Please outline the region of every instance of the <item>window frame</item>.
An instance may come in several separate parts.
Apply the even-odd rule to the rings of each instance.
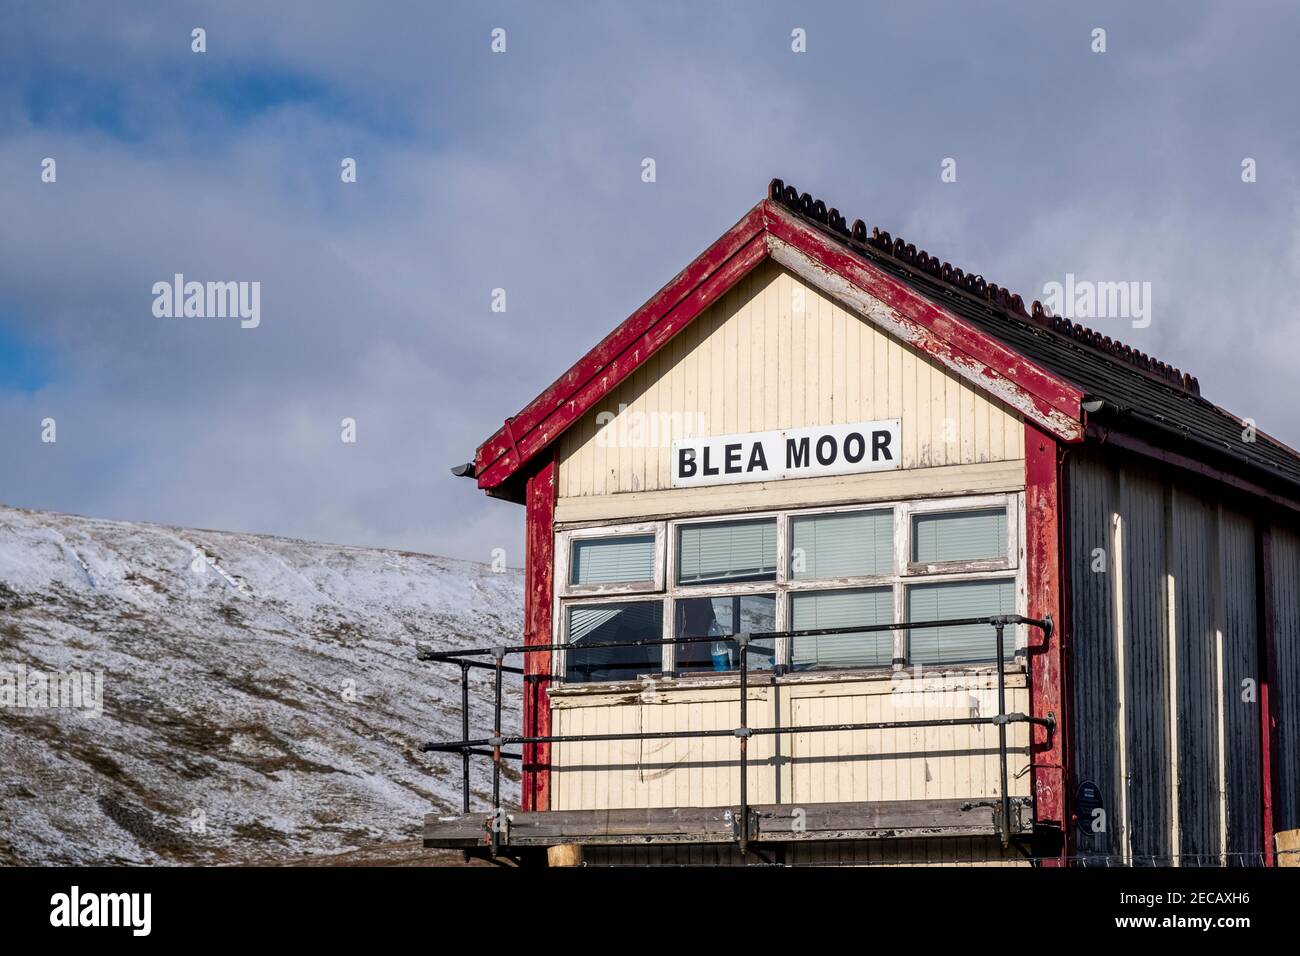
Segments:
[[[598,601],[661,600],[664,604],[661,639],[674,638],[676,603],[679,599],[774,594],[776,630],[790,629],[792,594],[879,587],[890,587],[894,623],[905,623],[910,585],[985,580],[1010,580],[1013,584],[1016,612],[1024,615],[1027,604],[1024,553],[1024,493],[1014,491],[994,494],[965,495],[695,515],[644,522],[571,527],[556,531],[556,585],[554,589],[552,644],[567,645],[567,606]],[[885,574],[793,579],[789,572],[793,520],[807,516],[892,511],[894,535],[891,570]],[[695,524],[774,520],[776,532],[775,579],[771,581],[700,585],[677,583],[678,529]],[[913,515],[982,510],[1003,507],[1007,515],[1007,549],[1001,558],[928,563],[912,562]],[[655,534],[655,581],[584,586],[568,584],[574,540]],[[867,675],[910,665],[907,630],[893,631],[893,664],[889,667],[874,666],[791,672],[791,639],[777,638],[774,658],[785,675]],[[676,674],[676,645],[664,643],[659,676],[682,676],[694,680],[736,680],[737,672]],[[581,687],[600,686],[600,682],[566,684],[566,649],[554,653],[552,675],[557,686]],[[1009,635],[1014,653],[1007,666],[1022,664],[1028,629],[1018,624]],[[960,668],[970,665],[956,663],[936,666]]]
[[[774,613],[777,630],[783,630],[779,623],[786,620],[786,604],[781,586],[785,573],[785,524],[779,511],[764,511],[698,516],[669,520],[666,537],[667,557],[665,597],[666,601],[663,638],[670,641],[675,635],[676,601],[693,597],[710,598],[773,593],[776,598]],[[770,581],[715,584],[681,584],[677,582],[678,549],[678,529],[691,525],[766,520],[775,520],[776,540],[775,578]],[[676,674],[677,645],[667,643],[664,647],[664,674]],[[782,662],[786,660],[783,644],[789,643],[784,639],[777,639],[773,661]],[[725,677],[732,672],[726,672],[718,676]],[[701,676],[692,672],[691,677]]]
[[[923,574],[928,575],[962,571],[1011,570],[1018,566],[1019,536],[1019,508],[1013,507],[1006,494],[963,498],[960,506],[950,504],[942,498],[901,503],[906,522],[907,550],[902,557],[909,574]],[[1007,516],[1006,538],[1002,557],[929,562],[912,562],[913,516],[958,513],[991,510],[1004,507]]]
[[[557,590],[565,597],[598,597],[631,594],[650,594],[663,590],[664,574],[665,522],[657,521],[577,529],[561,533],[562,546],[556,549],[556,569]],[[654,534],[654,576],[653,581],[613,582],[579,585],[571,583],[573,543],[586,540],[633,537],[641,537]]]
[[[563,686],[574,687],[613,686],[636,681],[622,681],[602,682],[598,681],[572,682],[566,680],[568,671],[567,660],[570,644],[567,638],[568,610],[572,607],[593,604],[651,603],[658,600],[662,606],[662,600],[658,594],[643,592],[605,596],[603,600],[594,602],[584,595],[577,595],[558,605],[557,619],[554,624],[555,636],[562,638],[554,640],[554,645],[563,645],[552,654],[552,679]],[[662,672],[648,672],[647,676],[662,676]]]

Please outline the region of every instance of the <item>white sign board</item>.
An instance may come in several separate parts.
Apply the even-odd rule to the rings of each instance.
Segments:
[[[672,487],[678,488],[860,473],[900,468],[901,451],[901,420],[894,419],[843,425],[802,428],[703,438],[676,439],[672,444]]]

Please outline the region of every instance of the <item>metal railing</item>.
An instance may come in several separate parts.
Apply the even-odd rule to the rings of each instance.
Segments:
[[[523,760],[523,754],[503,751],[503,746],[613,741],[735,737],[739,742],[739,773],[740,819],[737,829],[737,845],[742,854],[747,851],[751,838],[748,786],[748,744],[751,737],[796,733],[829,733],[878,730],[997,725],[1000,778],[999,830],[1003,847],[1010,845],[1011,798],[1008,792],[1007,725],[1015,722],[1045,727],[1050,735],[1056,726],[1055,714],[1036,716],[1006,711],[1006,680],[1005,627],[1017,625],[1036,627],[1048,641],[1053,627],[1050,615],[1041,620],[1013,615],[927,621],[693,637],[591,643],[501,646],[440,652],[422,650],[417,654],[420,661],[458,665],[461,670],[462,712],[462,740],[424,743],[421,751],[462,754],[463,813],[470,814],[470,757],[489,756],[493,759],[491,849],[494,859],[500,853],[501,763],[503,759]],[[846,723],[790,727],[750,727],[748,722],[749,658],[751,643],[761,640],[805,638],[838,635],[859,636],[878,632],[987,624],[995,629],[998,714],[989,716]],[[690,730],[558,735],[507,735],[502,732],[502,674],[525,674],[524,668],[505,666],[506,656],[606,648],[646,647],[714,642],[720,639],[734,643],[739,647],[739,726],[732,729]],[[471,669],[491,670],[494,674],[494,729],[491,737],[469,737],[469,674]]]

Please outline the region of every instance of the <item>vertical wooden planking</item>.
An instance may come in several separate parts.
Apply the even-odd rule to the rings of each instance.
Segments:
[[[751,431],[751,370],[758,357],[749,355],[754,304],[753,295],[753,285],[748,276],[736,287],[742,298],[733,320],[728,323],[728,372],[731,383],[728,401],[735,414],[734,426],[728,431],[741,432]]]
[[[810,360],[808,341],[810,324],[807,316],[808,304],[806,296],[796,302],[796,292],[803,290],[804,286],[791,276],[787,278],[785,285],[789,297],[790,323],[791,367],[790,390],[791,397],[790,427],[804,426],[808,419],[806,411],[808,407],[806,387],[807,371]]]
[[[1258,686],[1259,682],[1257,572],[1253,521],[1249,515],[1224,509],[1220,537],[1224,623],[1222,690],[1224,735],[1224,767],[1228,865],[1251,865],[1262,859],[1263,849],[1260,789],[1262,770]]]
[[[778,393],[779,407],[775,427],[782,429],[792,427],[794,418],[793,389],[797,362],[793,351],[794,323],[791,306],[791,276],[783,271],[774,285],[777,297],[774,305],[777,325],[778,357]]]
[[[1285,593],[1281,593],[1274,530],[1265,518],[1261,516],[1256,519],[1255,536],[1258,603],[1257,612],[1258,654],[1259,660],[1258,690],[1261,743],[1260,801],[1261,805],[1261,837],[1266,866],[1276,866],[1274,838],[1278,823],[1277,799],[1282,787],[1279,779],[1276,660],[1278,634],[1285,630]],[[1281,628],[1279,624],[1279,599],[1284,607]]]
[[[920,465],[933,467],[944,464],[943,419],[945,412],[944,381],[946,377],[941,373],[936,374],[935,370],[918,357],[917,365],[918,375],[918,401],[925,410],[925,422],[922,426],[925,446],[920,459]]]
[[[767,304],[769,299],[767,288],[770,283],[770,274],[765,272],[761,275],[752,275],[753,288],[757,291],[750,306],[751,314],[749,357],[742,359],[742,364],[749,364],[751,373],[749,404],[751,411],[751,425],[756,431],[768,420],[766,398],[766,382],[770,363],[774,365],[773,358],[767,354]]]
[[[735,289],[735,301],[731,317],[723,326],[725,341],[726,396],[724,400],[728,413],[728,432],[738,432],[747,431],[749,393],[748,388],[748,362],[742,359],[742,353],[748,348],[748,329],[751,312],[751,287],[749,283],[741,282]]]
[[[828,310],[832,345],[830,350],[831,415],[834,420],[852,421],[848,411],[849,406],[848,397],[846,323],[850,321],[857,322],[841,309],[833,308]]]
[[[882,416],[876,414],[872,393],[876,372],[875,355],[872,341],[865,335],[864,325],[845,313],[843,321],[845,344],[844,360],[845,418],[850,421],[871,420]]]
[[[958,399],[960,403],[960,412],[958,433],[960,448],[952,458],[952,462],[972,462],[980,460],[975,440],[975,410],[977,403],[974,393],[970,389],[958,388]]]
[[[1214,638],[1214,666],[1212,678],[1216,708],[1215,745],[1217,749],[1217,798],[1219,866],[1229,865],[1227,807],[1228,794],[1226,745],[1227,741],[1225,708],[1232,705],[1231,699],[1224,696],[1225,648],[1225,636],[1227,612],[1227,601],[1225,575],[1223,564],[1224,509],[1220,500],[1214,503],[1211,516],[1212,526],[1212,543],[1209,555],[1209,572],[1214,594],[1212,611]]]
[[[819,297],[818,302],[819,350],[818,382],[819,400],[817,421],[836,420],[842,402],[835,391],[835,367],[837,360],[834,327],[835,316],[843,312],[831,300]]]
[[[1114,593],[1115,568],[1112,524],[1114,512],[1112,472],[1099,459],[1076,453],[1070,460],[1069,572],[1070,588],[1070,762],[1075,784],[1087,780],[1099,788],[1106,817],[1100,821],[1085,818],[1078,839],[1079,856],[1111,856],[1120,851],[1115,837],[1123,825],[1118,710],[1115,680],[1119,671],[1114,636]]]
[[[918,466],[922,464],[921,438],[927,425],[926,409],[920,400],[922,396],[917,383],[917,364],[911,351],[903,349],[901,353],[901,395],[899,401],[900,410],[907,410],[914,423],[903,430],[903,460],[906,466],[910,463]]]
[[[701,738],[693,743],[693,753],[696,759],[691,763],[689,771],[689,793],[692,799],[703,799],[705,764],[708,759],[707,738]],[[693,701],[688,705],[687,722],[689,729],[696,730],[706,729],[703,702]]]
[[[726,417],[725,326],[731,324],[730,320],[723,322],[721,317],[734,315],[734,304],[738,298],[735,288],[721,300],[722,308],[717,315],[710,315],[708,324],[701,330],[708,356],[708,364],[704,379],[700,383],[703,394],[707,395],[709,412],[709,426],[711,434],[724,434],[728,432]]]
[[[999,786],[996,728],[988,727],[946,728],[830,733],[794,733],[791,752],[793,770],[791,797],[792,802],[818,802],[997,797]],[[791,699],[791,727],[847,722],[881,721],[970,715],[964,696],[941,677],[902,708],[887,682],[876,681],[824,689],[825,693],[805,691]],[[1008,734],[1011,795],[1026,796],[1031,792],[1028,776],[1017,776],[1027,763],[1013,751],[1028,744],[1028,733],[1018,724]],[[1025,712],[1030,704],[1025,679],[1009,676],[1008,711]],[[995,701],[991,689],[981,696],[987,704]]]
[[[1217,637],[1216,612],[1220,583],[1209,559],[1218,549],[1213,512],[1200,497],[1183,491],[1173,493],[1169,541],[1174,589],[1174,660],[1177,674],[1172,698],[1177,776],[1176,798],[1178,847],[1182,865],[1217,865],[1219,860],[1219,693],[1216,658]]]
[[[685,356],[678,368],[678,375],[682,380],[681,401],[675,410],[681,413],[685,419],[684,436],[696,436],[701,430],[696,420],[697,415],[703,415],[706,406],[701,399],[700,372],[702,348],[700,338],[704,324],[696,322],[686,328],[681,336]],[[707,432],[707,419],[703,430]]]
[[[763,318],[763,361],[760,385],[762,392],[762,422],[774,422],[780,418],[780,400],[779,385],[782,368],[787,360],[780,352],[779,335],[779,315],[776,301],[777,287],[779,283],[779,271],[774,269],[764,275],[762,310]]]
[[[1168,636],[1166,598],[1164,485],[1147,473],[1135,471],[1125,473],[1120,504],[1125,530],[1123,580],[1126,700],[1127,719],[1125,729],[1129,780],[1128,803],[1129,843],[1134,865],[1167,865],[1171,852],[1171,778]]]
[[[1273,636],[1270,644],[1273,660],[1264,664],[1268,672],[1270,720],[1275,740],[1271,749],[1277,764],[1271,775],[1274,784],[1273,803],[1274,832],[1300,828],[1300,537],[1290,528],[1275,525],[1271,530],[1271,571]]]

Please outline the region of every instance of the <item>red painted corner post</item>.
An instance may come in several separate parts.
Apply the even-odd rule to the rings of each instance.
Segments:
[[[528,645],[550,644],[552,639],[554,553],[554,521],[556,486],[556,461],[552,453],[527,480],[525,499],[526,507],[526,539],[524,643]],[[551,652],[525,654],[524,672],[523,732],[525,736],[548,736],[551,732],[551,718],[548,691],[552,669]],[[549,809],[549,743],[523,746],[522,790],[521,805],[524,811]]]
[[[1028,616],[1039,620],[1051,615],[1054,630],[1045,641],[1039,630],[1031,628],[1028,638],[1031,713],[1037,717],[1052,716],[1056,723],[1050,734],[1045,727],[1031,725],[1031,764],[1036,823],[1059,825],[1063,839],[1060,857],[1044,862],[1048,865],[1064,864],[1069,833],[1066,753],[1066,704],[1063,644],[1067,634],[1062,591],[1063,470],[1056,441],[1029,422],[1025,426],[1026,491],[1025,495]]]

